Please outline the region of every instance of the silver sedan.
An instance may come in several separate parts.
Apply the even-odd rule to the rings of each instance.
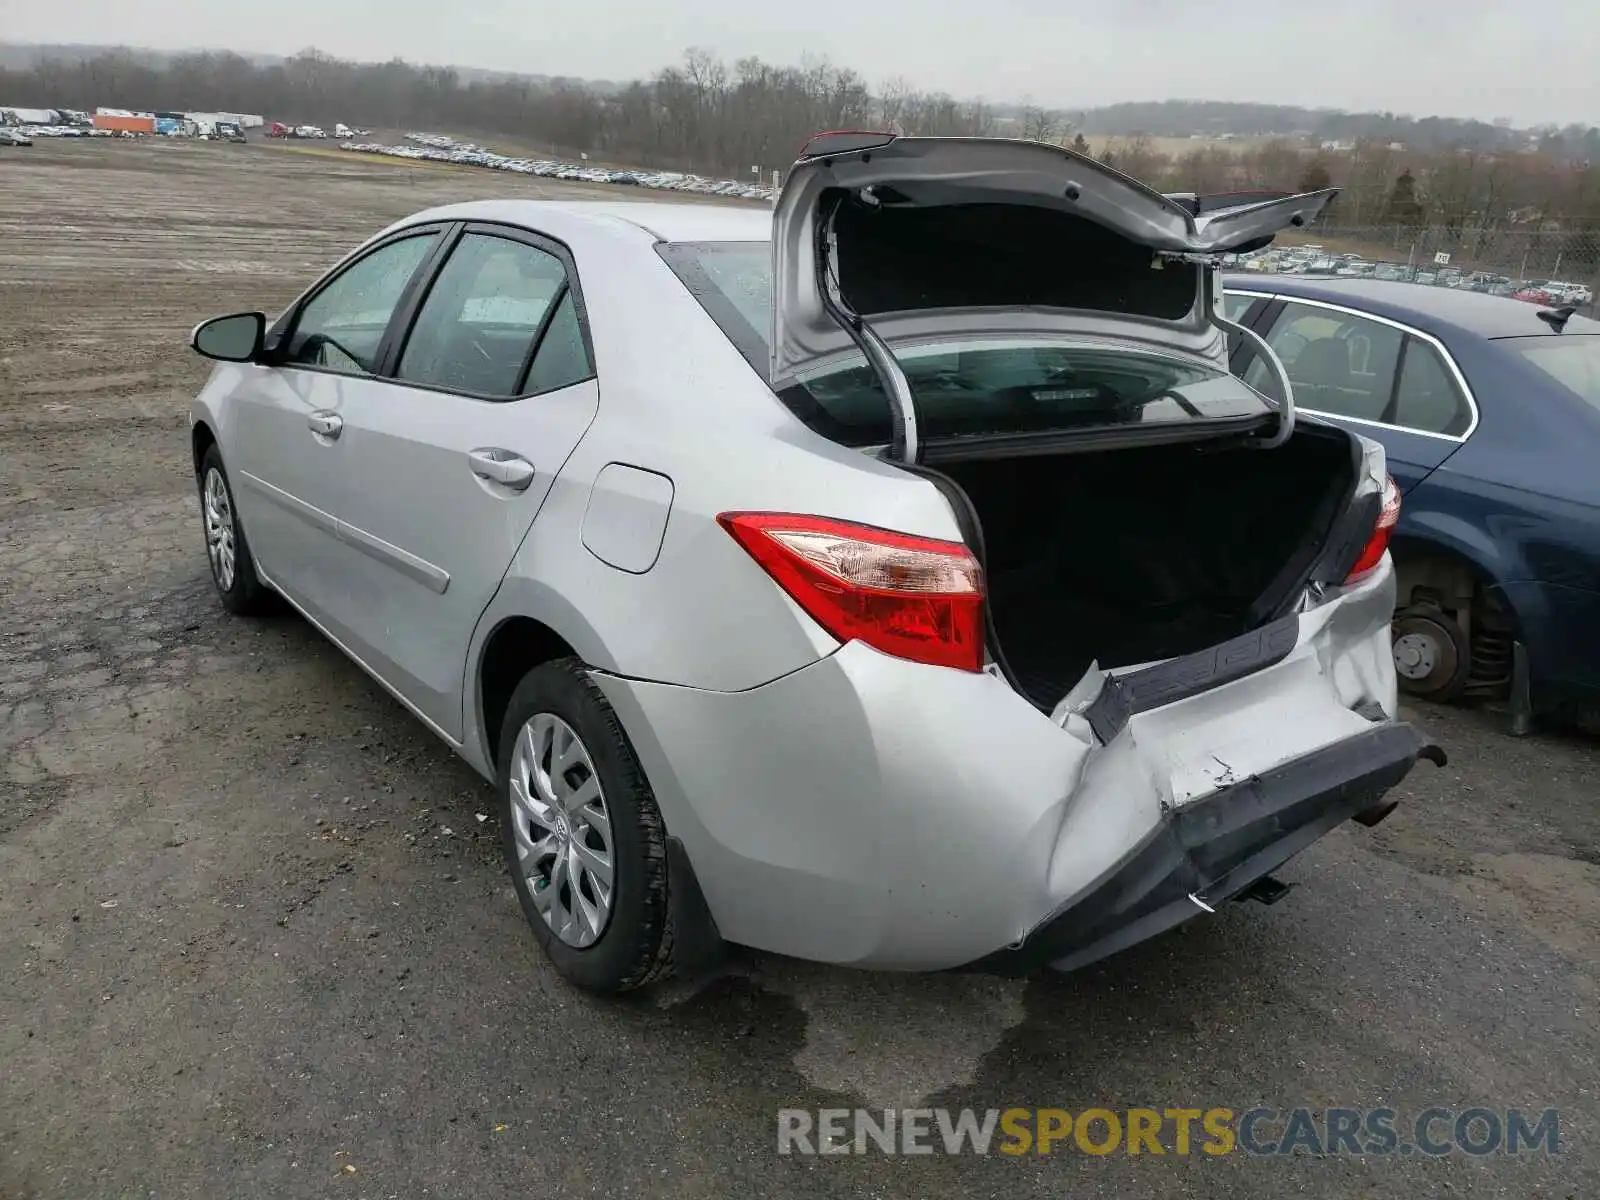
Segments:
[[[498,788],[506,858],[529,924],[559,971],[579,986],[612,993],[705,964],[727,941],[835,963],[898,969],[1070,970],[1242,896],[1277,897],[1272,871],[1336,823],[1387,816],[1386,791],[1435,746],[1398,719],[1388,625],[1394,586],[1386,545],[1399,505],[1379,447],[1269,401],[1226,373],[1226,339],[1253,335],[1227,320],[1214,264],[1320,212],[1328,193],[1231,205],[1163,196],[1070,151],[1018,142],[823,135],[807,148],[772,211],[750,207],[490,201],[429,210],[379,232],[275,318],[243,312],[202,323],[192,346],[220,364],[193,405],[193,452],[208,556],[222,603],[243,615],[288,602]]]

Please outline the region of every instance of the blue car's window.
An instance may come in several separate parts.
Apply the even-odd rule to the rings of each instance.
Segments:
[[[1456,436],[1464,434],[1471,425],[1471,410],[1436,348],[1412,336],[1407,342],[1394,400],[1395,408],[1392,423],[1406,429]]]
[[[1296,405],[1318,412],[1370,421],[1392,421],[1389,410],[1403,333],[1394,327],[1343,312],[1287,302],[1266,338],[1283,363],[1294,388]],[[1247,382],[1270,395],[1276,395],[1276,385],[1258,356],[1253,358],[1243,377]]]
[[[1031,432],[1104,425],[1256,417],[1268,411],[1267,402],[1224,370],[1176,358],[1055,338],[952,340],[897,352],[916,397],[924,437],[940,437]],[[770,244],[762,243],[678,244],[661,247],[664,260],[764,379],[769,371],[772,305]],[[809,374],[780,398],[804,421],[823,435],[849,445],[869,446],[891,440],[891,409],[871,369],[860,357],[844,366]]]
[[[1503,343],[1574,392],[1595,408],[1600,409],[1600,335],[1557,335],[1504,339]]]

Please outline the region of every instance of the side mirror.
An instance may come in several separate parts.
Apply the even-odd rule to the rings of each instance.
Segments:
[[[191,347],[204,357],[226,362],[254,362],[261,353],[266,325],[265,315],[259,311],[215,317],[196,326],[191,335]]]

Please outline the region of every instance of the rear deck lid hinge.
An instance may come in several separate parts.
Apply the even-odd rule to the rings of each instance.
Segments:
[[[1263,438],[1251,440],[1250,444],[1261,449],[1274,449],[1286,443],[1293,432],[1295,421],[1295,405],[1292,382],[1284,365],[1266,339],[1252,329],[1227,318],[1218,288],[1219,278],[1216,269],[1204,271],[1203,293],[1206,313],[1211,324],[1225,333],[1240,338],[1254,350],[1274,376],[1280,389],[1282,398],[1278,406],[1278,422],[1275,430]]]

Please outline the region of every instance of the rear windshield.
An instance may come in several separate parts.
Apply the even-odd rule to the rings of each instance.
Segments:
[[[1600,335],[1565,335],[1557,335],[1502,339],[1504,343],[1530,362],[1577,394],[1595,408],[1600,410]]]
[[[1023,433],[1117,425],[1260,417],[1270,407],[1257,393],[1221,369],[1155,353],[1066,338],[991,338],[923,343],[895,351],[916,397],[923,438]],[[763,379],[770,371],[769,331],[772,318],[771,247],[769,242],[670,243],[659,247],[663,258]],[[779,398],[814,431],[849,446],[872,446],[892,440],[892,410],[873,372],[862,357],[835,367],[802,376],[800,384],[782,391]]]

